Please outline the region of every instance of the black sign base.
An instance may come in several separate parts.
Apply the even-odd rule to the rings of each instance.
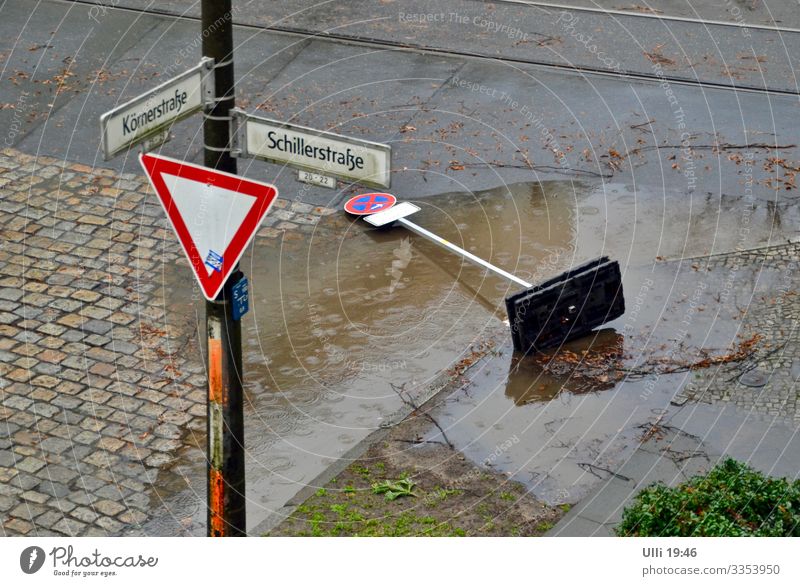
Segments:
[[[569,340],[586,335],[595,328],[623,315],[625,310],[620,268],[617,261],[611,261],[605,256],[581,265],[541,284],[506,298],[506,304],[515,351],[526,353],[537,352],[543,349],[559,345]]]

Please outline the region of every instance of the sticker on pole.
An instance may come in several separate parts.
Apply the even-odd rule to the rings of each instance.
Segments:
[[[153,154],[141,154],[140,161],[160,201],[186,255],[206,299],[214,301],[279,193],[274,185],[249,180],[239,176]]]
[[[358,195],[353,197],[346,202],[344,208],[346,212],[355,215],[367,215],[382,211],[391,208],[396,202],[395,196],[387,193],[370,193],[368,194]]]
[[[232,301],[232,317],[234,320],[238,320],[249,311],[249,304],[248,281],[246,277],[242,277],[231,289]]]

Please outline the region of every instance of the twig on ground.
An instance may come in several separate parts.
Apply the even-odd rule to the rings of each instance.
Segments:
[[[649,125],[655,122],[655,119],[651,119],[644,122],[636,124],[630,126],[631,129],[642,129],[643,126]]]
[[[431,422],[439,431],[443,439],[449,448],[455,450],[455,446],[451,443],[444,430],[435,418],[427,412],[421,410],[420,408],[413,400],[405,389],[405,383],[398,385],[390,382],[389,384],[392,389],[404,404],[412,408],[412,413],[417,413],[423,416]]]
[[[631,478],[625,476],[612,471],[608,469],[591,463],[581,462],[578,466],[595,476],[602,479],[604,478],[594,470],[598,470],[606,473],[613,477],[617,478],[624,481],[631,481]]]

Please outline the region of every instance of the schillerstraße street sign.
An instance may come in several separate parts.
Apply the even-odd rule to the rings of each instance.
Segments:
[[[389,145],[348,137],[333,133],[251,115],[241,110],[233,109],[232,142],[235,156],[256,158],[305,170],[346,179],[370,186],[390,187],[391,149]]]
[[[175,122],[185,118],[200,110],[214,99],[213,59],[203,58],[198,65],[158,86],[154,89],[119,106],[101,116],[101,136],[105,161],[133,146],[155,135],[163,133]]]

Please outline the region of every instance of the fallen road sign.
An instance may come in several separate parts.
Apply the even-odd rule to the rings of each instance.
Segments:
[[[153,154],[141,154],[140,161],[154,189],[181,244],[206,299],[213,301],[234,269],[278,194],[277,188],[270,184],[253,181],[228,173]]]
[[[232,154],[237,157],[251,157],[329,176],[333,176],[372,186],[389,188],[391,179],[391,149],[389,145],[363,140],[252,115],[238,109],[231,109],[233,119],[231,142],[233,146]]]
[[[214,59],[203,58],[197,66],[161,84],[151,91],[138,96],[102,115],[100,119],[101,127],[101,139],[105,161],[110,159],[134,145],[143,142],[156,135],[164,135],[172,124],[193,114],[214,100]]]
[[[388,194],[368,194],[351,198],[345,205],[345,211],[364,216],[365,221],[377,227],[385,226],[396,222],[412,232],[482,268],[525,288],[522,292],[507,297],[505,301],[515,350],[527,354],[588,334],[593,329],[624,314],[625,308],[619,263],[603,257],[579,266],[539,285],[532,284],[488,262],[408,220],[407,216],[419,211],[418,207],[406,202],[375,212],[370,211],[368,206],[361,211],[352,211],[347,208],[358,201],[361,205],[372,202],[371,196]]]
[[[595,328],[623,315],[625,308],[620,267],[618,261],[610,261],[608,257],[601,257],[572,269],[529,289],[508,297],[506,303],[515,351],[525,353],[536,352],[549,347],[558,346],[569,340],[586,335]]]
[[[346,202],[344,207],[345,211],[353,215],[362,215],[366,216],[392,208],[396,202],[396,198],[392,194],[384,193],[369,193],[352,197]]]

